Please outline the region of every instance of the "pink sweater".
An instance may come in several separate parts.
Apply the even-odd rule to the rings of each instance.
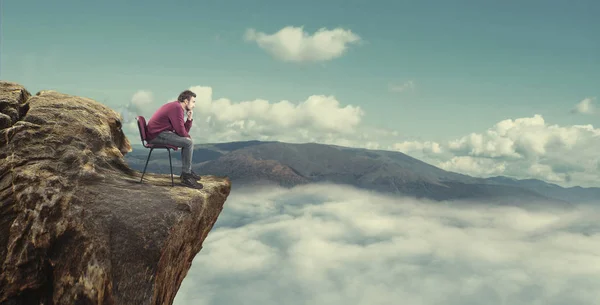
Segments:
[[[149,141],[155,138],[160,133],[164,131],[173,131],[180,136],[185,137],[190,137],[189,132],[192,125],[192,120],[188,120],[184,122],[184,110],[178,101],[174,101],[165,104],[158,109],[152,116],[148,122],[147,127],[148,132],[147,136]]]

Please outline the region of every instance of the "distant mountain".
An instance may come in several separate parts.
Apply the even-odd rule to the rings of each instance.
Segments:
[[[508,185],[516,186],[534,191],[549,197],[571,202],[600,202],[600,188],[594,187],[586,188],[578,186],[565,188],[555,184],[549,183],[536,179],[515,179],[502,176],[498,176],[485,179],[495,184]]]
[[[439,200],[461,199],[466,200],[484,200],[502,202],[544,201],[561,203],[583,201],[592,201],[600,197],[600,188],[565,188],[538,180],[517,180],[505,177],[477,178],[441,169],[399,152],[362,149],[312,143],[298,144],[274,142],[248,141],[242,142],[196,145],[193,158],[193,169],[199,173],[230,177],[235,187],[254,184],[274,184],[288,187],[303,184],[321,182],[330,182],[350,185],[369,190]],[[169,163],[166,151],[154,151],[147,169],[151,172],[169,173]],[[143,170],[149,149],[134,145],[133,152],[126,156],[126,160],[133,169]],[[180,153],[176,152],[173,156],[174,162],[174,173],[180,174]]]

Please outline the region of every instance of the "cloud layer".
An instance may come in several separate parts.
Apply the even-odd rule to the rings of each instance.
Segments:
[[[210,233],[180,289],[174,304],[220,305],[225,304],[345,304],[396,304],[400,299],[404,303],[417,305],[440,304],[515,304],[592,304],[600,298],[596,283],[600,281],[600,230],[597,211],[588,206],[573,210],[530,209],[507,207],[419,202],[411,199],[388,197],[344,187],[327,185],[313,185],[287,190],[274,188],[255,190],[237,190],[231,194],[215,228]]]
[[[332,60],[339,57],[348,49],[350,45],[360,42],[361,38],[356,34],[349,30],[341,28],[337,28],[330,30],[322,28],[317,31],[312,35],[304,31],[304,27],[299,27],[287,26],[272,34],[268,34],[252,29],[248,29],[243,37],[247,41],[256,43],[259,47],[278,60],[289,62],[315,62]]]

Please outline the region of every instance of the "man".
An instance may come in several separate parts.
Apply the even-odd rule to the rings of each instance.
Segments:
[[[189,90],[182,91],[177,100],[172,102],[166,103],[157,110],[150,119],[147,126],[148,132],[147,136],[149,144],[166,144],[182,148],[181,152],[182,166],[182,173],[180,177],[182,183],[187,186],[200,189],[204,186],[196,181],[200,180],[200,176],[191,170],[191,165],[193,150],[193,141],[189,134],[193,120],[193,109],[195,105],[196,94]],[[187,119],[184,124],[184,113],[187,113]]]

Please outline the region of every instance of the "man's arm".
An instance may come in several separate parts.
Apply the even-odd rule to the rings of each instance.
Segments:
[[[188,132],[190,128],[186,128],[185,124],[184,123],[184,117],[182,111],[171,111],[169,114],[169,118],[177,135],[184,137],[190,137]]]
[[[185,128],[188,133],[189,133],[190,130],[192,125],[193,117],[193,111],[188,111],[187,114],[187,120],[184,125]]]

